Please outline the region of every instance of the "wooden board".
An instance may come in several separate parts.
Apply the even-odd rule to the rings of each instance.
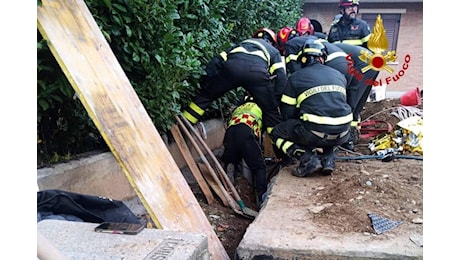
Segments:
[[[209,205],[213,204],[214,198],[210,189],[208,185],[202,175],[200,170],[197,165],[189,148],[188,147],[186,142],[182,135],[178,126],[173,124],[170,130],[177,145],[180,151],[190,170],[194,176],[198,184],[206,198]]]
[[[53,54],[88,113],[113,153],[131,185],[139,197],[157,227],[162,229],[204,233],[208,238],[209,251],[214,259],[230,259],[221,243],[158,132],[103,35],[83,0],[43,0],[41,6],[37,5],[37,22],[40,33],[46,39]]]
[[[198,163],[198,166],[207,182],[211,187],[213,191],[217,194],[220,199],[225,206],[228,207],[230,206],[227,198],[219,186],[211,175],[211,174],[209,171],[209,170],[204,163]]]

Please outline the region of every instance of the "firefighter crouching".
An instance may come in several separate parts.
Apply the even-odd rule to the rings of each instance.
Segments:
[[[284,121],[276,126],[271,133],[271,137],[275,142],[276,146],[289,156],[301,160],[293,175],[302,177],[321,172],[326,175],[331,174],[335,166],[334,148],[346,142],[349,137],[350,124],[352,120],[352,112],[346,98],[346,88],[347,82],[343,74],[331,67],[324,65],[327,55],[325,47],[313,38],[308,38],[302,48],[302,52],[298,57],[302,65],[301,69],[291,74],[285,91],[282,96],[280,107]],[[317,151],[322,149],[322,155]]]

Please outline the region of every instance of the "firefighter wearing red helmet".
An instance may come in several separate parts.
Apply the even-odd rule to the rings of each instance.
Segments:
[[[263,39],[269,42],[273,47],[278,48],[277,37],[273,30],[272,30],[268,28],[262,28],[260,29],[259,29],[255,32],[254,33],[252,37],[254,38],[258,38]]]
[[[369,26],[367,22],[358,18],[357,16],[359,9],[359,0],[340,0],[339,3],[340,14],[342,15],[340,19],[332,24],[328,34],[328,41],[332,43],[336,43],[340,42],[349,44],[353,45],[362,46],[367,48],[367,43],[370,37],[371,33]]]
[[[272,45],[276,42],[276,35],[269,29],[264,28],[255,32],[252,37],[232,46],[214,57],[206,67],[206,73],[202,77],[200,83],[201,87],[197,95],[193,97],[188,106],[183,111],[183,116],[193,124],[196,124],[203,116],[208,106],[215,100],[219,98],[229,91],[242,87],[254,98],[254,102],[263,110],[262,119],[268,133],[270,133],[273,127],[281,121],[281,115],[278,109],[279,101],[282,93],[287,83],[287,78],[284,66],[284,62],[278,49]]]
[[[297,36],[299,36],[299,34],[297,30],[290,27],[283,27],[278,31],[277,36],[278,48],[280,52],[284,57],[285,53],[285,44],[290,40]]]
[[[296,24],[296,28],[295,28],[299,33],[300,35],[304,35],[308,34],[309,35],[313,35],[314,31],[314,28],[309,18],[305,17],[301,17],[297,22]]]

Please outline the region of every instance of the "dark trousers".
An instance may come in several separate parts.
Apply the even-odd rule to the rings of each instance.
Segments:
[[[333,139],[328,139],[326,134],[324,137],[320,137],[312,132],[306,125],[309,123],[298,119],[289,119],[277,125],[273,130],[271,134],[273,140],[277,140],[277,138],[281,138],[292,142],[305,148],[305,150],[311,151],[315,148],[323,148],[324,154],[329,154],[335,147],[340,145],[344,143],[348,140],[349,136],[349,131],[343,136]],[[349,130],[349,125],[344,127],[342,132]],[[335,134],[340,134],[338,133],[332,133]]]
[[[245,124],[241,123],[236,125],[230,126],[226,131],[223,142],[224,148],[224,152],[221,158],[225,165],[225,166],[231,163],[237,166],[243,158],[255,178],[255,187],[260,201],[262,194],[266,192],[267,188],[267,178],[265,161],[258,138],[255,135],[253,130]]]

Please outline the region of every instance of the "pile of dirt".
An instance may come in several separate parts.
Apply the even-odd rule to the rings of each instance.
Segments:
[[[374,233],[371,221],[367,214],[374,213],[382,217],[392,220],[415,224],[422,234],[423,226],[423,161],[416,159],[402,159],[396,158],[388,162],[375,159],[351,160],[339,160],[346,157],[373,154],[368,147],[369,139],[360,139],[358,144],[355,148],[355,152],[339,151],[337,155],[336,168],[332,175],[322,178],[323,182],[318,190],[312,191],[317,205],[334,204],[315,215],[313,219],[314,224],[335,232],[349,232]],[[191,188],[230,257],[234,256],[239,243],[252,220],[238,215],[218,201],[208,205],[198,186],[192,185]],[[368,119],[386,121],[394,127],[401,120],[391,113],[398,110],[401,106],[398,99],[388,99],[366,104],[361,115],[364,122]],[[239,178],[235,186],[247,207],[257,209],[254,197],[254,192],[244,178]],[[416,108],[423,109],[422,104]],[[267,167],[270,172],[272,167]]]

